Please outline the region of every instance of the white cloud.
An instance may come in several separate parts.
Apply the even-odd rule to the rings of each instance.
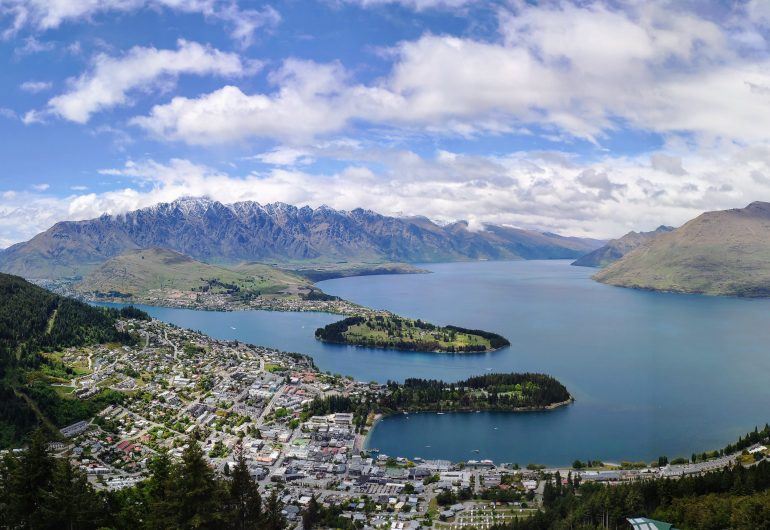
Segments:
[[[310,163],[314,160],[307,149],[298,149],[290,147],[278,147],[272,150],[249,158],[258,160],[266,164],[281,166],[292,166],[300,164],[306,164]]]
[[[266,6],[256,9],[241,9],[236,0],[0,0],[0,20],[5,18],[9,23],[2,34],[7,39],[28,26],[39,32],[55,28],[67,22],[89,20],[98,15],[113,12],[126,12],[149,8],[164,8],[184,13],[193,13],[202,15],[208,19],[224,23],[230,30],[231,36],[244,45],[250,44],[259,28],[275,26],[280,20],[280,16],[274,8]]]
[[[314,62],[290,59],[270,75],[271,82],[279,87],[275,93],[248,95],[235,86],[227,86],[198,98],[174,97],[170,103],[155,106],[148,116],[134,118],[132,123],[146,129],[158,137],[198,144],[209,144],[240,140],[249,136],[277,138],[299,141],[306,141],[319,134],[339,131],[351,117],[366,107],[373,111],[377,100],[378,90],[347,84],[348,74],[339,64],[319,64]]]
[[[749,202],[770,198],[770,145],[743,147],[725,143],[718,148],[673,150],[651,153],[677,161],[687,168],[687,174],[672,174],[670,166],[653,167],[650,153],[631,157],[608,155],[591,163],[564,152],[515,152],[499,156],[475,156],[440,150],[426,158],[409,151],[338,146],[328,146],[343,167],[338,171],[318,174],[295,167],[278,165],[266,171],[235,175],[179,158],[163,163],[151,160],[128,161],[123,167],[102,170],[103,176],[120,178],[123,188],[100,193],[77,190],[67,198],[52,197],[46,190],[33,193],[11,191],[0,194],[0,239],[10,243],[26,239],[59,220],[92,218],[104,213],[119,213],[186,196],[206,196],[227,203],[251,199],[263,203],[279,201],[316,207],[324,203],[339,209],[369,208],[389,215],[424,215],[443,223],[465,218],[476,231],[491,223],[551,231],[568,235],[588,235],[598,237],[616,237],[630,230],[650,230],[662,224],[679,225],[705,211],[745,206]],[[307,150],[314,157],[323,157],[326,145]]]
[[[40,183],[42,184],[37,184],[30,186],[36,191],[40,191],[40,192],[48,190],[50,187],[50,185],[46,183]]]
[[[24,91],[32,93],[36,93],[45,91],[49,90],[52,86],[52,82],[34,81],[26,81],[20,85],[20,89]]]
[[[194,42],[179,40],[177,50],[135,47],[123,56],[115,58],[101,53],[95,57],[91,70],[70,81],[70,90],[51,99],[45,112],[34,111],[26,121],[37,121],[41,115],[52,114],[79,123],[86,123],[94,113],[116,106],[129,104],[129,92],[157,88],[161,83],[175,80],[181,74],[234,76],[241,75],[248,70],[236,54],[223,52]]]
[[[387,5],[398,5],[418,11],[441,8],[450,9],[464,7],[476,3],[480,3],[479,0],[342,0],[344,3],[356,5],[366,8]]]
[[[723,27],[669,3],[627,3],[622,10],[597,2],[577,6],[566,2],[519,6],[515,11],[502,10],[497,42],[428,34],[414,41],[403,42],[390,51],[394,61],[391,73],[369,84],[356,83],[341,65],[289,60],[274,73],[275,92],[248,94],[232,85],[195,98],[178,97],[133,121],[159,137],[199,144],[239,141],[254,136],[300,141],[338,133],[362,123],[395,128],[418,128],[429,132],[467,135],[520,131],[528,128],[600,142],[608,132],[627,127],[669,135],[688,134],[747,142],[767,139],[766,124],[770,117],[770,60],[760,54],[744,54],[732,47],[735,22]]]

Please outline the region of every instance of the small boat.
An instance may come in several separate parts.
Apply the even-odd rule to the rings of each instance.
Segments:
[[[231,326],[229,327],[233,330],[237,329],[235,327]]]
[[[474,449],[473,452],[476,453],[480,453],[480,450],[478,449]]]
[[[437,415],[443,415],[446,413],[442,412],[437,412]]]

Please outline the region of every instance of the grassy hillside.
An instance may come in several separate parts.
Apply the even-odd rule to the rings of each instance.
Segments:
[[[454,326],[439,327],[419,320],[408,319],[392,315],[386,316],[379,315],[370,317],[351,317],[316,330],[316,338],[326,342],[415,351],[455,352],[459,353],[492,351],[510,344],[505,338],[493,333],[476,330],[470,330]]]
[[[15,276],[0,274],[0,448],[16,442],[38,424],[58,427],[91,415],[93,406],[101,406],[109,396],[98,395],[91,400],[83,401],[59,396],[49,384],[51,375],[62,371],[62,367],[45,353],[68,347],[111,342],[130,342],[131,338],[115,328],[116,319],[122,314],[118,311],[92,307],[86,304],[56,295]],[[136,311],[131,308],[124,312]]]
[[[618,286],[656,290],[717,295],[732,295],[753,297],[770,296],[770,203],[755,202],[745,208],[704,213],[673,232],[661,235],[630,253],[594,276],[597,281]]]
[[[171,250],[153,248],[131,251],[111,259],[86,276],[75,288],[78,293],[99,297],[143,299],[150,295],[172,298],[195,297],[195,293],[226,294],[256,296],[269,295],[289,296],[307,292],[313,288],[310,282],[296,275],[262,264],[243,264],[233,269],[226,268],[201,262]]]
[[[647,243],[652,239],[662,234],[674,230],[674,228],[666,226],[660,226],[655,231],[645,232],[638,232],[632,231],[617,239],[613,239],[603,246],[583,256],[571,264],[575,266],[597,267],[602,268],[607,266],[616,261],[635,249]]]
[[[309,280],[315,282],[331,279],[359,276],[399,274],[413,274],[428,273],[428,271],[406,263],[375,262],[371,263],[357,262],[341,262],[337,263],[318,263],[314,264],[304,263],[285,264],[284,267]]]

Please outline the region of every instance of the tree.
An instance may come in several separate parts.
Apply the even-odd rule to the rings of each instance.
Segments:
[[[303,530],[310,530],[319,522],[320,518],[320,508],[317,502],[315,495],[313,495],[310,500],[303,514],[302,518]]]
[[[233,528],[240,530],[251,528],[256,528],[261,516],[261,499],[257,485],[249,473],[241,445],[236,450],[237,456],[236,465],[231,474],[231,481],[229,487],[229,501]]]
[[[171,482],[173,467],[168,454],[164,451],[154,458],[148,466],[151,472],[150,478],[147,482],[145,490],[147,494],[146,507],[149,508],[147,516],[147,523],[150,528],[157,529],[166,528],[171,525],[176,515],[173,511],[170,498],[174,487]]]
[[[265,507],[265,513],[262,522],[262,527],[265,530],[282,530],[285,526],[286,521],[282,513],[283,508],[283,504],[279,498],[276,490],[273,490],[269,498]]]
[[[219,521],[222,517],[218,484],[214,478],[213,471],[204,460],[202,451],[196,437],[192,435],[188,447],[183,451],[181,464],[175,468],[172,480],[174,485],[170,497],[172,513],[174,513],[179,527],[184,528],[215,528],[220,526]]]

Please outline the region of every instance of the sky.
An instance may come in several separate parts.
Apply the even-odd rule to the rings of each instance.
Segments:
[[[227,203],[248,200],[351,209],[362,207],[390,215],[424,215],[441,223],[465,218],[476,231],[491,223],[603,238],[666,224],[678,226],[706,210],[742,207],[755,200],[770,200],[770,1],[674,1],[370,0],[288,0],[270,3],[247,0],[0,0],[0,248],[25,240],[58,221],[85,219],[128,211],[185,196],[204,196]]]

